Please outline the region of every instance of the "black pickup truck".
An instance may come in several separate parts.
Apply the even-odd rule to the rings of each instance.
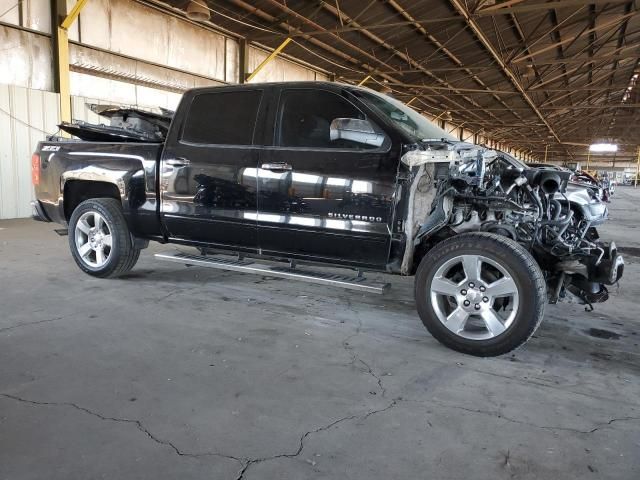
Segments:
[[[363,270],[415,276],[415,299],[422,322],[439,341],[456,350],[479,356],[502,355],[527,341],[542,320],[545,304],[571,298],[588,305],[608,299],[606,286],[616,283],[623,273],[623,262],[613,243],[601,242],[595,227],[605,220],[608,211],[595,190],[569,183],[569,172],[550,168],[530,168],[506,153],[459,141],[401,102],[372,90],[342,84],[313,82],[244,85],[197,89],[186,92],[176,112],[150,113],[134,109],[93,106],[95,112],[110,119],[110,124],[62,123],[61,128],[78,138],[52,138],[40,143],[31,161],[37,201],[33,203],[39,219],[67,225],[71,252],[78,266],[88,274],[100,277],[120,276],[131,269],[150,240],[198,248],[199,254],[177,253],[158,257],[182,263],[282,275],[363,290],[382,291],[360,274]],[[344,276],[301,269],[300,263],[357,269],[358,273]],[[255,262],[289,262],[269,267]]]

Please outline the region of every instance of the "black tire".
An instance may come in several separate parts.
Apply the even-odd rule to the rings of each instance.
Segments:
[[[111,198],[96,198],[87,200],[79,204],[72,214],[69,224],[69,244],[72,255],[76,263],[83,272],[96,277],[105,278],[118,277],[130,271],[136,263],[140,254],[140,249],[135,248],[133,240],[123,214],[121,204],[118,200]],[[111,244],[107,251],[107,257],[103,264],[98,264],[96,258],[96,265],[90,265],[91,258],[84,259],[80,250],[84,237],[83,232],[78,230],[78,224],[81,219],[89,218],[96,213],[101,217],[107,228],[102,231],[110,233]]]
[[[546,283],[541,269],[531,254],[518,243],[508,238],[489,233],[465,233],[448,239],[440,243],[427,253],[420,263],[415,280],[415,295],[418,312],[423,323],[431,334],[444,345],[459,352],[481,357],[502,355],[511,351],[525,343],[533,334],[544,317],[544,307],[546,303]],[[456,333],[445,325],[438,317],[438,311],[442,317],[443,308],[463,308],[460,299],[467,299],[467,296],[447,297],[448,293],[436,297],[439,303],[435,308],[432,304],[432,284],[437,272],[463,255],[483,257],[502,267],[510,276],[517,289],[518,303],[505,330],[490,338],[464,338],[466,326]],[[485,335],[492,335],[487,323]],[[482,319],[472,312],[470,318]],[[480,301],[494,302],[493,298],[488,301],[484,296]],[[492,275],[491,271],[479,275]],[[496,304],[490,303],[492,311]],[[474,288],[473,295],[480,291]],[[476,304],[464,308],[472,309]],[[486,308],[482,303],[479,308]],[[502,328],[508,323],[504,321]],[[483,288],[489,291],[489,286]],[[467,283],[460,283],[465,287]]]

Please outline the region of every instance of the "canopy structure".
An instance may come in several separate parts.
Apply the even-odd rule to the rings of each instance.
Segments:
[[[636,125],[640,103],[637,81],[640,71],[640,19],[637,2],[625,0],[340,0],[315,1],[293,0],[195,0],[209,7],[211,23],[275,51],[287,38],[292,39],[281,52],[328,71],[336,81],[363,83],[372,88],[390,92],[416,109],[485,138],[490,138],[528,154],[531,158],[559,163],[584,161],[588,154],[588,145],[593,142],[618,144],[618,151],[608,160],[635,161],[640,132]],[[168,0],[170,5],[185,11],[189,0]]]

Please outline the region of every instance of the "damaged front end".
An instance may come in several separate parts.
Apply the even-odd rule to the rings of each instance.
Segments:
[[[587,188],[578,184],[570,184],[571,171],[543,167],[530,168],[508,154],[467,143],[441,139],[424,141],[412,146],[402,157],[402,163],[410,170],[408,207],[405,227],[408,243],[402,265],[402,273],[408,273],[414,265],[414,251],[426,248],[446,238],[463,232],[484,231],[508,237],[525,247],[535,257],[546,276],[550,304],[561,300],[577,300],[590,306],[608,299],[607,285],[615,284],[623,275],[624,263],[614,244],[600,241],[596,226],[604,222],[607,216],[606,206]]]

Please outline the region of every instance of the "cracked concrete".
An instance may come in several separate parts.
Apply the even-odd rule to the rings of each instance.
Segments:
[[[386,412],[395,406],[398,403],[394,400],[387,406],[383,408],[375,410],[372,410],[361,415],[352,415],[338,419],[326,425],[304,433],[300,438],[300,442],[297,450],[293,453],[283,453],[261,458],[252,459],[248,460],[243,468],[238,475],[237,480],[241,480],[245,478],[248,470],[251,466],[262,463],[283,458],[291,459],[300,456],[303,452],[305,440],[312,435],[328,430],[343,422],[356,419],[361,419],[362,422],[373,415]]]
[[[70,402],[59,403],[55,402],[46,402],[31,400],[12,395],[0,393],[0,396],[20,402],[32,405],[39,406],[70,407],[104,421],[125,423],[134,425],[149,438],[158,444],[170,447],[179,457],[190,457],[194,458],[211,456],[224,458],[234,460],[240,463],[244,463],[242,459],[236,457],[215,452],[194,453],[182,451],[172,443],[170,441],[161,439],[154,435],[141,421],[127,418],[119,418],[107,416]]]
[[[640,293],[640,239],[637,234],[639,192],[620,187],[611,206],[612,220],[602,235],[629,249],[625,278],[619,288],[612,288],[612,300],[588,314],[578,305],[549,306],[542,327],[526,346],[511,355],[493,359],[468,358],[439,346],[422,326],[413,306],[411,279],[391,277],[392,293],[381,297],[280,280],[154,262],[151,254],[165,248],[153,245],[126,279],[98,281],[79,272],[67,251],[67,240],[52,233],[55,226],[20,220],[0,222],[0,340],[0,479],[138,478],[169,479],[349,478],[528,479],[640,478],[640,371],[636,298]],[[605,330],[613,335],[591,336],[592,329]]]

